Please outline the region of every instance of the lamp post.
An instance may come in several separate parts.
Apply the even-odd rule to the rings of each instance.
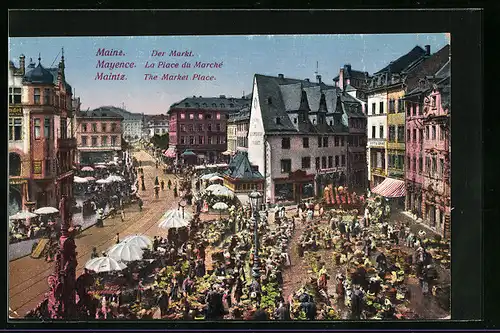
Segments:
[[[257,281],[260,276],[260,271],[258,254],[259,250],[259,236],[258,232],[259,210],[262,203],[262,194],[256,191],[249,194],[252,212],[252,217],[254,224],[254,259],[252,273],[253,278]]]
[[[180,200],[178,204],[179,208],[182,208],[182,217],[184,220],[184,208],[186,205],[187,204],[185,200]]]

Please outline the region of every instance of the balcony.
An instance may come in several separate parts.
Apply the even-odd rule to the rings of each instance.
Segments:
[[[371,170],[372,174],[381,176],[386,177],[387,177],[387,175],[385,171],[385,169],[376,167],[372,167]]]
[[[400,142],[390,141],[388,142],[387,143],[387,149],[401,150],[405,150],[405,142]]]
[[[67,149],[76,148],[77,144],[76,138],[59,138],[58,141],[58,147],[60,148]]]

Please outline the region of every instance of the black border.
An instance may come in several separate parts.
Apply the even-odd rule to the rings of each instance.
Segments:
[[[483,12],[478,10],[448,10],[433,9],[416,11],[400,10],[391,10],[281,11],[142,11],[9,11],[9,37],[48,36],[100,36],[176,35],[259,34],[294,34],[413,33],[450,32],[452,37],[452,102],[453,106],[452,127],[452,166],[452,268],[452,321],[432,322],[362,322],[352,323],[300,322],[280,323],[279,329],[340,329],[353,328],[374,329],[383,326],[393,329],[405,329],[444,328],[453,323],[459,323],[454,318],[484,320],[483,302],[482,231],[482,111],[482,32]],[[270,322],[223,322],[219,323],[201,322],[192,323],[172,322],[151,322],[139,321],[141,329],[252,329],[264,329],[279,328]],[[7,323],[7,328],[28,330],[42,327],[46,329],[80,329],[83,323],[38,323],[16,322],[16,324]],[[109,329],[118,327],[111,321],[84,323],[87,329]],[[460,322],[460,329],[476,329],[492,325],[488,322],[472,321]],[[138,329],[134,322],[121,322],[123,327]]]

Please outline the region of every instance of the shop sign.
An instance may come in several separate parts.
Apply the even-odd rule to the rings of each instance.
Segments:
[[[33,174],[42,174],[42,161],[33,161]]]
[[[10,108],[9,106],[9,116],[22,116],[23,114],[23,112],[22,107],[15,106],[11,106]]]

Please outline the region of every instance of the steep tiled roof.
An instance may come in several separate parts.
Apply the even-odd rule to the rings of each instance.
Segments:
[[[40,62],[35,68],[27,72],[24,77],[24,80],[31,83],[53,84],[55,79],[57,79],[57,75],[55,78],[49,69],[45,69]]]
[[[411,91],[416,88],[420,79],[429,76],[437,75],[437,74],[449,60],[450,45],[447,45],[435,53],[421,61],[407,76],[406,81],[407,91]]]
[[[281,77],[275,77],[256,74],[255,77],[257,84],[260,108],[266,133],[275,132],[322,133],[346,132],[347,128],[338,122],[338,118],[333,127],[326,124],[312,124],[306,116],[306,121],[297,123],[298,130],[294,125],[288,113],[301,109],[310,112],[317,112],[320,107],[320,103],[323,93],[325,100],[326,110],[321,110],[327,115],[337,115],[336,118],[345,113],[342,106],[344,102],[361,104],[350,96],[343,92],[338,88],[321,83],[315,83],[304,80],[293,79]],[[301,103],[304,94],[306,103]],[[342,97],[338,101],[338,96]]]
[[[236,154],[230,162],[228,170],[226,171],[226,175],[234,179],[263,179],[262,174],[258,171],[253,169],[250,163],[246,154],[242,152],[237,152]]]
[[[418,59],[425,55],[425,50],[419,46],[415,46],[411,51],[400,57],[382,69],[374,74],[379,74],[387,72],[398,73],[402,72],[404,70]]]

